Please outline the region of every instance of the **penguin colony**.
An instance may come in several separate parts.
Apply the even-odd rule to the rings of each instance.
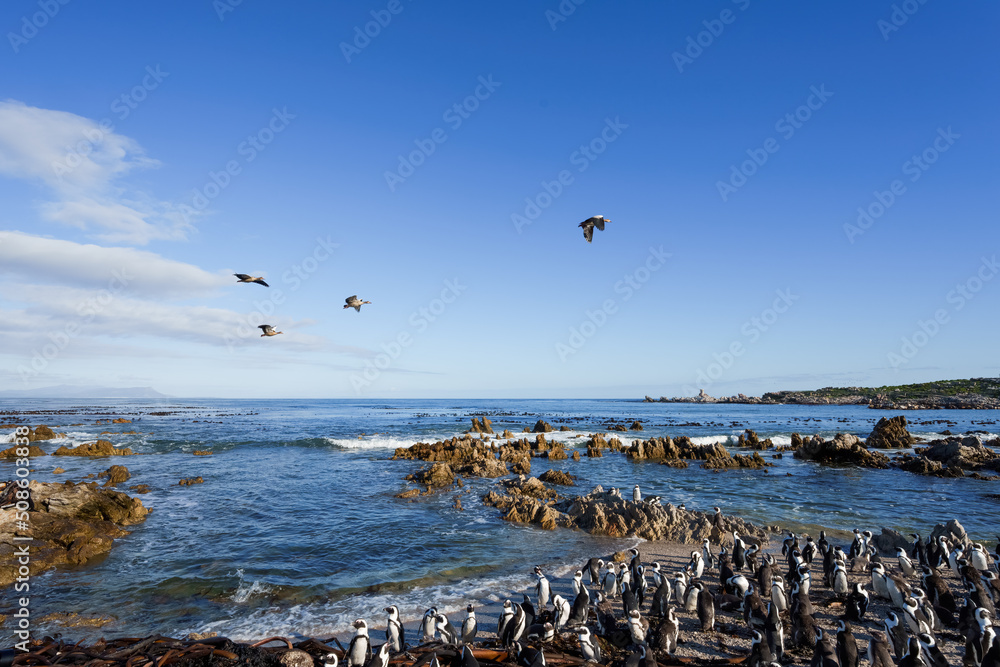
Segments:
[[[1000,629],[993,626],[1000,597],[1000,543],[994,555],[977,543],[955,544],[943,536],[925,541],[917,534],[909,550],[898,548],[894,557],[882,557],[874,546],[872,532],[856,530],[848,548],[832,544],[821,530],[818,540],[790,533],[783,541],[779,556],[760,553],[757,545],[728,530],[720,509],[716,508],[713,524],[733,540],[715,555],[708,539],[690,554],[690,562],[671,575],[657,562],[644,564],[637,549],[631,549],[629,562],[614,563],[593,557],[574,574],[569,590],[556,592],[541,567],[535,567],[534,603],[526,592],[519,603],[506,599],[495,627],[496,640],[476,640],[479,624],[471,604],[459,630],[434,606],[426,611],[419,627],[420,643],[455,647],[454,667],[478,667],[471,646],[499,648],[520,667],[546,667],[545,646],[586,662],[627,667],[657,667],[657,660],[674,665],[678,645],[684,643],[682,627],[718,635],[718,644],[732,657],[728,662],[760,667],[800,664],[815,667],[858,667],[865,660],[873,667],[944,667],[961,662],[962,667],[1000,667]],[[365,619],[354,621],[355,634],[344,655],[348,667],[387,667],[390,659],[408,648],[397,607],[388,607],[384,644],[373,649]],[[727,638],[750,636],[750,655],[727,650]],[[834,627],[822,628],[815,612],[821,605],[835,620]],[[871,635],[866,647],[859,646],[855,627]],[[337,667],[337,655],[329,654],[326,667]],[[951,644],[951,664],[941,648]],[[441,667],[436,654],[430,659],[431,667]]]

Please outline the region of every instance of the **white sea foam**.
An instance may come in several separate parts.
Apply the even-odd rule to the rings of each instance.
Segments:
[[[437,442],[459,434],[430,434],[417,439],[412,436],[407,437],[375,435],[371,436],[359,436],[352,438],[337,438],[329,437],[323,438],[332,446],[343,449],[361,450],[374,449],[394,449],[402,447],[409,447],[419,442]]]
[[[257,596],[262,596],[272,592],[276,589],[275,588],[262,583],[258,579],[248,584],[245,579],[243,569],[238,569],[236,574],[239,580],[239,584],[236,591],[229,597],[232,601],[238,604],[242,604]]]
[[[698,436],[689,438],[694,445],[711,445],[716,443],[720,443],[723,445],[735,445],[737,442],[737,436],[726,434],[719,434],[721,435]]]

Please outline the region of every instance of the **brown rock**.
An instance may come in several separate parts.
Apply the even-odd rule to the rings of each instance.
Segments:
[[[863,467],[878,468],[887,468],[889,462],[887,456],[881,453],[868,451],[863,442],[856,436],[849,434],[838,433],[832,441],[825,441],[821,436],[814,436],[795,451],[794,456],[799,459],[810,460],[826,463],[834,463],[843,464],[852,463]]]
[[[142,483],[129,487],[129,490],[135,491],[136,493],[143,494],[149,493],[152,489],[146,484]]]
[[[115,448],[112,443],[106,440],[99,440],[94,443],[85,443],[73,448],[62,446],[55,451],[53,455],[58,456],[102,456],[131,455],[135,453],[129,448]]]
[[[906,429],[907,423],[905,416],[901,415],[891,418],[884,417],[880,419],[867,439],[866,444],[868,448],[903,448],[911,446],[916,440]]]
[[[582,459],[578,450],[574,450],[571,458],[575,461],[579,461]]]
[[[520,475],[530,475],[531,471],[531,457],[523,454],[514,460],[511,467],[511,472]]]
[[[737,446],[740,447],[748,447],[755,450],[763,450],[773,448],[773,442],[769,439],[761,441],[755,431],[747,429],[744,433],[739,436]]]
[[[64,469],[60,467],[56,467],[52,472],[54,473],[52,474],[61,474],[66,472],[65,469]]]
[[[629,428],[629,430],[636,431],[640,431],[644,430],[642,424],[637,420],[635,421],[633,421],[633,422]]]
[[[192,455],[199,456],[209,456],[213,455],[213,451],[209,450],[195,450]]]
[[[422,469],[408,476],[407,479],[423,484],[430,489],[443,487],[453,484],[456,476],[450,465],[446,463],[441,462],[433,464],[430,468]]]
[[[562,432],[572,431],[572,428],[569,427],[565,425],[561,425],[559,428],[559,431]]]
[[[420,495],[420,490],[416,488],[413,488],[395,495],[396,498],[407,499],[416,497]]]
[[[105,487],[124,482],[131,478],[131,474],[125,466],[117,465],[113,465],[105,471],[99,474],[98,478],[108,477],[108,479],[104,485]]]
[[[545,433],[550,432],[553,430],[550,424],[542,420],[538,420],[535,425],[531,432],[538,433]]]
[[[500,437],[503,439],[510,439],[514,438],[514,436],[511,432],[510,430],[506,429],[505,428]]]
[[[186,486],[204,483],[204,479],[200,476],[192,478],[182,478],[178,483],[179,485]]]
[[[49,427],[45,425],[39,425],[32,431],[30,431],[28,437],[29,441],[48,440],[56,438],[55,432]]]
[[[23,458],[16,453],[18,449],[24,449],[26,445],[15,445],[0,452],[0,458],[5,458],[9,459],[18,458]],[[28,457],[46,456],[45,452],[39,447],[35,445],[27,445],[28,453]]]
[[[568,486],[572,486],[575,485],[574,478],[573,476],[562,471],[551,469],[539,476],[539,480],[546,483]]]
[[[564,460],[568,458],[568,455],[560,444],[555,444],[552,448],[547,454],[547,458],[551,460]]]

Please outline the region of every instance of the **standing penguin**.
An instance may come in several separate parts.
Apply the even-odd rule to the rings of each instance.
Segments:
[[[904,549],[900,548],[896,548],[897,560],[900,570],[904,576],[908,578],[913,577],[916,573],[913,563],[907,555]]]
[[[890,648],[883,633],[873,629],[867,650],[867,658],[871,667],[894,667],[894,663],[890,652]]]
[[[602,662],[602,656],[599,643],[595,641],[590,631],[585,624],[577,629],[579,640],[581,653],[585,661]]]
[[[586,587],[582,587],[581,591],[576,597],[573,603],[570,616],[566,624],[571,627],[575,626],[587,624],[590,601],[590,596]]]
[[[784,652],[784,630],[777,606],[772,603],[768,607],[768,611],[764,634],[769,650],[774,656],[775,660],[779,661],[783,658]]]
[[[439,613],[436,617],[436,628],[441,636],[441,640],[446,644],[459,645],[460,635],[458,631],[450,622],[444,614]]]
[[[789,608],[789,601],[784,586],[784,581],[782,576],[775,573],[772,577],[771,594],[771,600],[779,612],[784,611]]]
[[[949,663],[936,643],[935,639],[929,633],[919,633],[917,637],[920,647],[923,659],[928,667],[948,667]]]
[[[583,572],[579,570],[574,573],[574,578],[572,583],[572,587],[573,595],[575,596],[579,594],[581,589],[584,585],[583,580]]]
[[[679,624],[672,607],[668,607],[666,617],[660,625],[657,632],[658,638],[658,647],[669,655],[673,655],[677,647],[679,636]]]
[[[613,563],[608,563],[605,573],[602,580],[602,589],[606,597],[610,598],[614,597],[618,587],[617,582],[617,574]]]
[[[467,606],[467,614],[466,618],[463,622],[461,632],[462,644],[468,644],[475,640],[478,630],[476,615],[474,606],[471,604]]]
[[[714,631],[715,619],[715,611],[714,596],[706,588],[702,582],[696,582],[695,586],[698,588],[697,605],[697,614],[702,631]]]
[[[823,630],[819,627],[815,627],[815,636],[814,653],[812,658],[811,667],[840,667],[837,654],[836,649],[832,642],[825,636]]]
[[[346,663],[347,667],[363,667],[370,659],[372,655],[370,640],[366,621],[362,619],[357,619],[352,625],[357,630],[350,643],[345,655]]]
[[[536,593],[539,612],[544,612],[550,599],[550,594],[551,590],[549,581],[545,576],[540,567],[536,566],[534,571],[538,580],[536,586]]]
[[[883,619],[883,624],[886,635],[893,648],[893,651],[897,660],[903,657],[907,649],[907,637],[905,628],[901,624],[897,614],[893,611],[888,611],[885,619]]]
[[[836,650],[838,659],[841,667],[858,667],[859,658],[857,642],[850,624],[842,620],[838,621],[838,630],[836,638]]]
[[[392,652],[396,653],[403,652],[405,645],[405,631],[399,618],[399,612],[397,607],[393,605],[384,609],[388,614],[388,618],[386,630],[386,642],[389,646]]]
[[[734,542],[732,554],[733,567],[736,572],[741,572],[745,567],[746,545],[745,543],[734,530],[733,534]]]
[[[855,588],[848,596],[845,608],[845,618],[849,621],[861,623],[868,608],[870,600],[869,595],[860,582],[855,584]]]
[[[691,558],[688,567],[691,573],[692,577],[698,579],[702,577],[704,570],[704,561],[702,555],[699,551],[691,551]]]
[[[497,637],[502,639],[504,635],[506,627],[515,615],[514,606],[511,600],[508,599],[504,601],[502,610],[498,620],[498,624],[496,633]]]
[[[771,590],[773,573],[772,569],[773,557],[769,554],[764,554],[761,564],[756,573],[759,590],[764,594],[768,594]]]
[[[639,504],[642,498],[641,493],[640,487],[637,483],[633,489],[633,502]]]
[[[584,569],[584,570],[589,572],[592,585],[597,585],[600,581],[600,571],[604,565],[604,561],[601,559],[592,557],[588,561]]]
[[[847,572],[843,564],[838,561],[835,566],[833,580],[833,587],[834,593],[838,596],[844,596],[848,594],[849,590],[849,586]]]
[[[710,569],[715,566],[714,557],[712,553],[710,540],[706,537],[703,541],[702,552],[704,562],[706,567]]]
[[[521,605],[513,605],[513,616],[505,624],[500,638],[503,646],[510,647],[521,638],[527,627],[525,611]]]
[[[422,631],[421,643],[427,643],[434,640],[436,632],[436,626],[435,628],[437,611],[435,607],[431,607],[424,614],[421,625]]]
[[[764,641],[762,634],[757,630],[752,630],[752,638],[750,654],[745,663],[746,667],[770,667],[774,664],[778,664],[766,641]]]
[[[632,642],[637,645],[644,645],[646,640],[646,636],[648,628],[648,624],[644,622],[639,611],[633,610],[628,615],[628,629]]]
[[[554,615],[553,622],[554,630],[558,632],[561,628],[567,624],[569,620],[571,612],[571,608],[568,601],[560,595],[556,594],[553,599]]]
[[[651,603],[650,616],[661,617],[666,616],[669,609],[669,604],[671,597],[672,591],[671,587],[665,578],[661,578],[661,582],[655,591]]]

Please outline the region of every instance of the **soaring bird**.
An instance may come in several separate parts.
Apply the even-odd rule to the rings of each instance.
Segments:
[[[268,283],[266,283],[262,277],[255,277],[247,274],[237,273],[234,276],[238,278],[238,283],[256,283],[261,285],[265,287],[269,287]]]
[[[604,231],[606,222],[612,222],[601,215],[597,215],[587,219],[578,225],[583,229],[583,233],[588,243],[592,242],[595,225],[599,230]]]
[[[261,337],[268,337],[278,335],[284,333],[280,331],[275,331],[272,325],[263,324],[258,326],[262,331]]]
[[[359,299],[356,294],[345,299],[345,303],[344,308],[355,308],[359,312],[363,304],[370,304],[370,301],[363,301]]]

